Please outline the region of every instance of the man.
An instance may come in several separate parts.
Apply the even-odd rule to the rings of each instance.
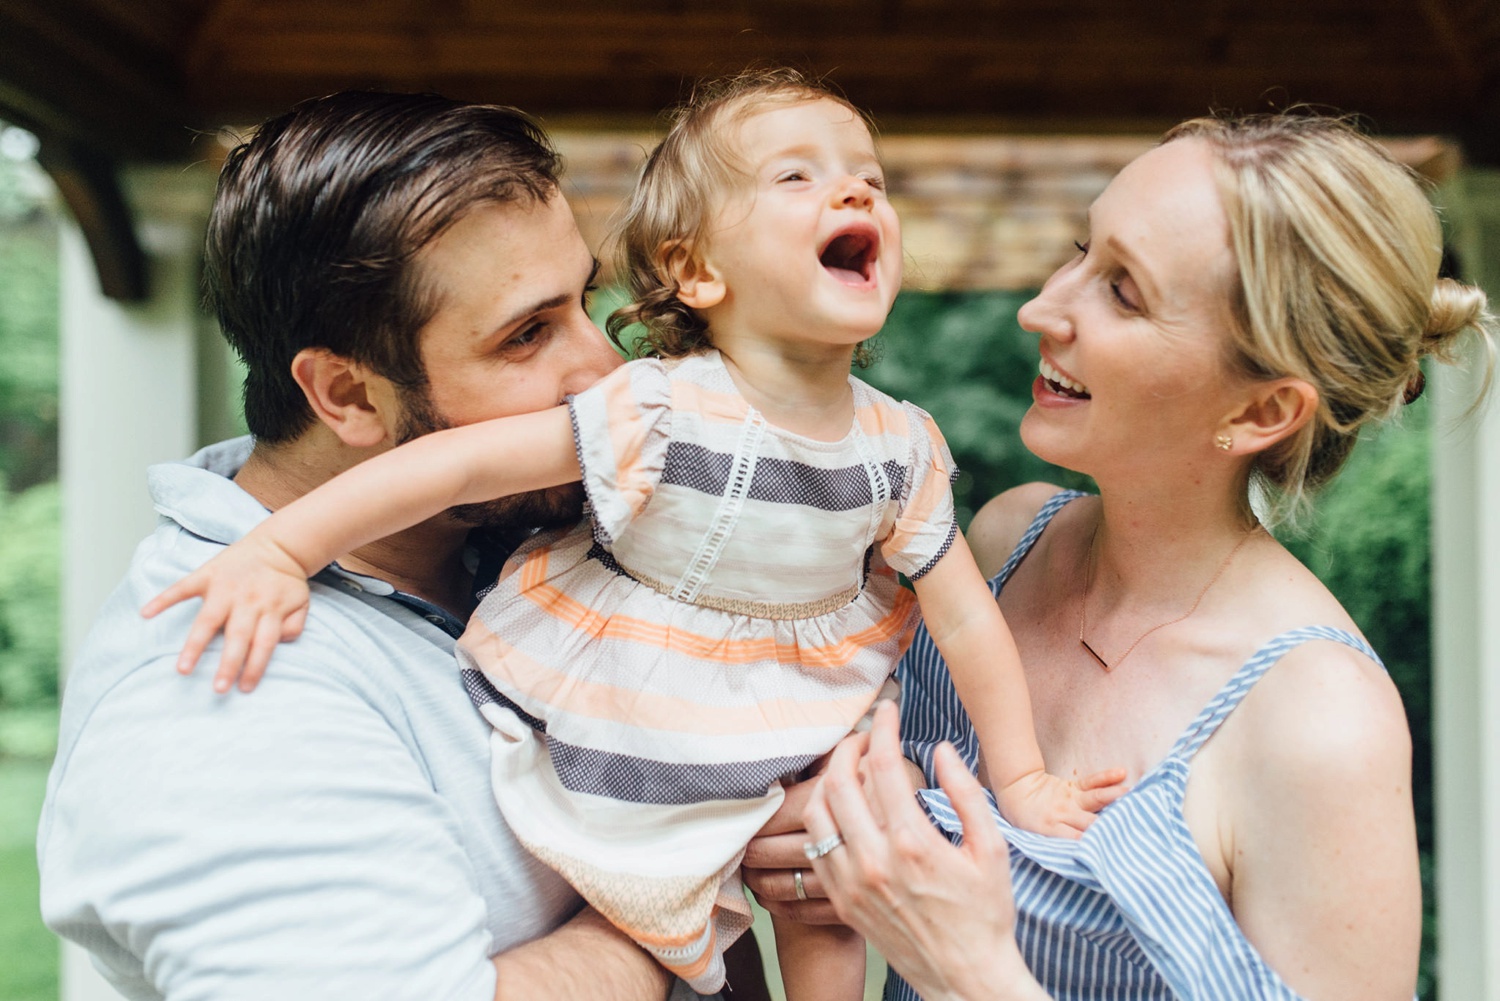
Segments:
[[[130,998],[665,998],[668,975],[515,843],[489,796],[487,727],[470,705],[450,653],[496,554],[465,546],[476,525],[492,538],[578,517],[576,486],[450,513],[355,552],[318,576],[303,637],[278,649],[270,676],[253,695],[216,695],[208,668],[187,679],[172,671],[195,607],[141,619],[140,605],[278,508],[366,457],[436,428],[555,406],[619,364],[584,310],[596,266],[557,187],[558,160],[538,128],[514,111],[421,95],[344,94],[309,102],[268,123],[225,164],[210,223],[206,265],[207,298],[247,368],[244,411],[254,439],[223,443],[149,473],[161,527],[142,544],[73,665],[39,839],[43,916],[52,929],[88,948],[105,976]]]

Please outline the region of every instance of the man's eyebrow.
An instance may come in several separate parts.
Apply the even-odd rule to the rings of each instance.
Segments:
[[[566,291],[544,300],[538,301],[518,309],[505,319],[494,326],[496,330],[506,329],[533,315],[576,302],[577,296],[570,291]],[[592,286],[601,269],[601,262],[596,256],[593,260],[586,286]]]

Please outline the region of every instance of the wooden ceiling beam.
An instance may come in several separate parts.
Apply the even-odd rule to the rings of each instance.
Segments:
[[[149,294],[146,258],[137,239],[132,215],[119,183],[117,163],[96,149],[65,139],[43,135],[36,160],[46,170],[82,232],[94,262],[102,294],[120,302],[144,302]]]
[[[81,12],[62,2],[43,8],[39,5],[0,4],[0,113],[31,129],[133,159],[185,159],[192,147],[189,126],[197,124],[170,73],[153,54],[109,33],[108,27],[88,18],[74,19]]]

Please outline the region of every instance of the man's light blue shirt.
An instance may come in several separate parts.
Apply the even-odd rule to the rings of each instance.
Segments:
[[[490,956],[547,933],[578,909],[580,901],[568,885],[521,849],[499,816],[490,794],[488,731],[459,682],[449,633],[390,596],[390,585],[329,570],[314,579],[311,610],[302,637],[279,648],[255,693],[218,695],[210,689],[217,642],[193,677],[180,677],[173,665],[198,603],[189,601],[147,622],[137,611],[149,599],[260,522],[267,512],[229,479],[249,455],[250,441],[242,439],[208,447],[187,461],[152,467],[148,482],[161,524],[137,549],[125,578],[108,600],[72,667],[63,704],[59,746],[38,835],[42,912],[50,928],[90,950],[103,974],[128,997],[144,999],[491,998],[496,984]]]

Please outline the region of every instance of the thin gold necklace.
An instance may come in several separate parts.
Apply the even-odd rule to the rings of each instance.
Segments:
[[[1232,549],[1197,595],[1192,604],[1184,614],[1153,626],[1139,636],[1111,666],[1085,639],[1087,600],[1092,581],[1095,558],[1094,546],[1097,538],[1098,526],[1096,522],[1088,547],[1088,559],[1079,612],[1079,643],[1107,674],[1119,666],[1148,636],[1161,629],[1180,622],[1192,616],[1207,593],[1225,572],[1237,553],[1262,526],[1257,522]]]

